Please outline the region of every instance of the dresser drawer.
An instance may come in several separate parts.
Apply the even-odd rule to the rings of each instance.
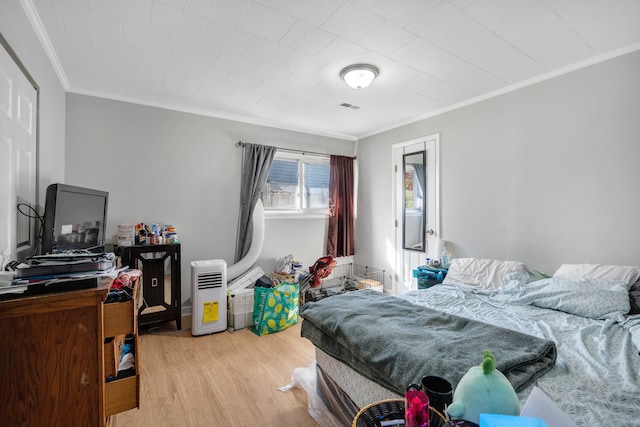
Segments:
[[[103,304],[104,353],[104,414],[107,418],[118,413],[139,407],[139,386],[140,372],[138,350],[138,309],[141,297],[138,285],[136,280],[133,290],[133,298],[127,301],[108,303]],[[113,376],[126,375],[126,370],[118,371],[123,368],[121,361],[122,355],[127,343],[131,344],[133,349],[135,375],[117,379],[110,380]]]
[[[139,407],[139,373],[137,375],[105,383],[105,416],[114,415],[118,413]]]
[[[104,304],[104,334],[105,338],[113,337],[118,335],[135,334],[137,333],[137,305],[135,299],[127,301]]]
[[[105,338],[113,337],[118,335],[137,334],[138,330],[138,309],[141,297],[137,281],[134,287],[132,299],[127,301],[108,303],[104,304],[104,334]]]
[[[106,377],[112,376],[116,376],[117,374],[125,338],[125,335],[119,335],[112,338],[107,339],[104,345],[105,374]]]

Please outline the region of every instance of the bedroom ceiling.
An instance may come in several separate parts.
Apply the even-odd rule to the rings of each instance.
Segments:
[[[67,91],[342,138],[357,139],[620,54],[640,49],[640,0],[209,0],[21,0]],[[368,88],[358,91],[347,86],[339,77],[340,69],[355,63],[370,63],[379,68],[380,74]]]

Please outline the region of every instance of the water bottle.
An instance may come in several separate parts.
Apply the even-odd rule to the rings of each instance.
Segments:
[[[447,250],[446,245],[444,245],[440,260],[441,266],[441,268],[446,269],[448,269],[450,264],[450,255],[448,251]]]

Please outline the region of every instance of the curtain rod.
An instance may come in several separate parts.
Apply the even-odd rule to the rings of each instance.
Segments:
[[[331,155],[331,154],[315,152],[314,151],[285,148],[277,147],[276,145],[277,150],[288,152],[300,153],[303,155],[307,154],[323,156],[327,157]],[[237,146],[244,146],[245,144],[244,142],[240,141],[237,144]],[[356,156],[343,156],[345,157],[349,157],[355,160],[356,160]]]

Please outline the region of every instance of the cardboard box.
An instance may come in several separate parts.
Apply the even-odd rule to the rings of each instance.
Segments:
[[[270,273],[270,278],[273,284],[277,285],[281,283],[288,283],[292,284],[295,283],[295,279],[293,274],[281,273],[274,272]]]
[[[358,288],[359,290],[366,289],[372,289],[381,292],[383,292],[383,284],[376,280],[370,279],[361,279],[359,280],[358,281]]]
[[[135,242],[135,224],[118,224],[118,246],[133,246]]]

